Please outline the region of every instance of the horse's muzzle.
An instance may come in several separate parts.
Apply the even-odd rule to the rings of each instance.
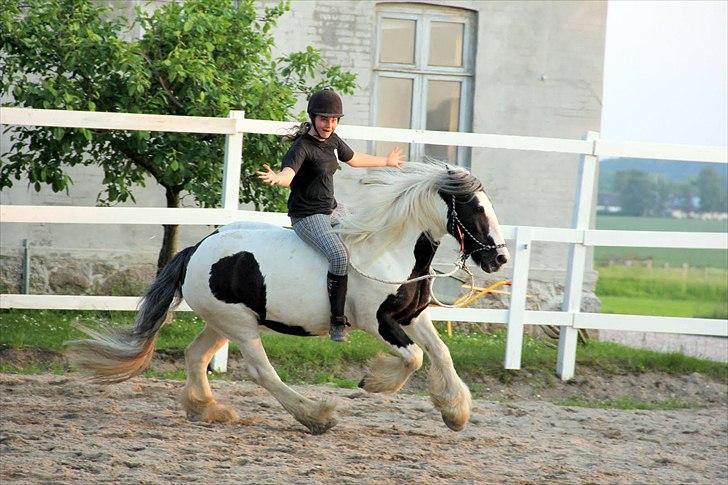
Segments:
[[[482,270],[488,273],[498,272],[504,264],[505,265],[509,260],[509,253],[506,248],[502,248],[495,253],[485,255],[480,262],[480,266]]]

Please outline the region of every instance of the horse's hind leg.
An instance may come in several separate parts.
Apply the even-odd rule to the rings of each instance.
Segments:
[[[283,383],[270,363],[263,347],[260,337],[255,338],[235,339],[245,359],[249,373],[256,383],[267,389],[295,419],[308,428],[312,434],[322,434],[337,423],[332,416],[335,408],[335,403],[329,400],[314,401],[301,395]]]
[[[471,402],[471,396],[468,388],[456,373],[448,348],[442,341],[433,325],[428,312],[423,312],[408,326],[404,327],[407,334],[428,353],[431,363],[428,378],[428,390],[435,408],[440,411],[444,422],[452,430],[459,431],[464,428],[470,416]]]
[[[186,384],[183,399],[183,406],[187,414],[188,419],[196,421],[215,422],[228,422],[237,421],[238,417],[234,410],[228,406],[218,403],[213,397],[207,376],[207,366],[214,355],[228,340],[208,325],[203,330],[185,350],[186,378]]]

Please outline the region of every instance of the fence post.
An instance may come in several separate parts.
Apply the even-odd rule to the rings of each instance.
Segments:
[[[517,227],[516,230],[513,271],[510,302],[508,317],[504,364],[505,369],[520,369],[524,328],[525,307],[529,272],[532,237],[532,231],[530,227]]]
[[[239,198],[243,142],[243,132],[241,131],[237,122],[243,120],[245,116],[244,111],[231,111],[228,117],[236,120],[235,133],[226,135],[224,155],[223,187],[221,204],[223,209],[230,210],[239,210]],[[228,342],[213,356],[209,366],[213,371],[222,373],[227,371],[228,355]]]
[[[21,293],[26,294],[30,294],[30,272],[31,268],[30,263],[30,249],[28,239],[23,239],[22,242],[23,251],[22,268],[22,272]]]
[[[578,331],[573,325],[574,320],[573,316],[581,310],[581,306],[586,258],[586,246],[582,243],[572,243],[569,252],[562,311],[572,314],[572,326],[560,326],[556,374],[565,381],[574,377]],[[579,175],[576,196],[576,205],[573,215],[572,227],[581,231],[589,229],[592,205],[595,188],[598,159],[597,155],[583,155],[580,160]],[[587,132],[585,139],[589,141],[595,142],[600,137],[598,132]],[[594,153],[594,142],[592,147],[592,153]]]

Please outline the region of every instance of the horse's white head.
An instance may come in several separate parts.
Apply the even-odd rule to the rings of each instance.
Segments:
[[[499,223],[491,203],[478,179],[467,171],[460,168],[449,167],[438,189],[438,193],[447,206],[446,223],[446,231],[457,240],[464,255],[472,258],[474,262],[480,266],[482,270],[489,273],[497,271],[509,261],[509,253],[502,235]]]

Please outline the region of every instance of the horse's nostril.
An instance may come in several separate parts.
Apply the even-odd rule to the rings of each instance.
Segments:
[[[508,259],[505,255],[501,254],[498,254],[496,257],[496,262],[497,260],[498,264],[503,265],[507,263]]]

